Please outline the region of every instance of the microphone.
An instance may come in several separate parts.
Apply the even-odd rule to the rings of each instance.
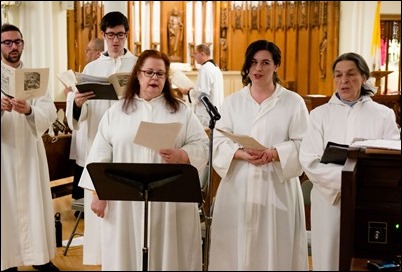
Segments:
[[[221,116],[218,111],[216,107],[210,101],[208,97],[205,93],[201,93],[200,97],[199,95],[199,100],[203,103],[207,110],[211,118],[211,119],[218,120],[222,117]]]

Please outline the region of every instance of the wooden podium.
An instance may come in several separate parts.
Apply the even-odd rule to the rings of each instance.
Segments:
[[[340,237],[340,248],[339,271],[350,271],[352,262],[357,259],[394,259],[401,254],[401,233],[400,229],[401,209],[401,158],[400,151],[370,153],[368,149],[361,148],[355,151],[349,150],[348,158],[342,171],[341,216]]]

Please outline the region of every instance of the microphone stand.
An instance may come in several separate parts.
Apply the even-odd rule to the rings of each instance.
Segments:
[[[210,233],[210,227],[212,219],[211,207],[212,199],[212,178],[213,168],[212,164],[213,146],[213,134],[215,126],[216,121],[220,119],[220,117],[213,114],[207,110],[211,118],[210,120],[209,127],[210,131],[209,136],[209,167],[208,171],[207,194],[208,196],[206,205],[207,209],[204,208],[205,224],[205,236],[204,255],[203,270],[208,272],[209,259],[209,255]]]

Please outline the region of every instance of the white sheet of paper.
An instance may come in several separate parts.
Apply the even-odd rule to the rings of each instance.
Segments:
[[[252,137],[245,135],[237,135],[232,133],[226,132],[222,130],[217,128],[217,132],[218,131],[233,141],[237,143],[243,147],[247,149],[260,150],[265,150],[266,148],[255,139]]]
[[[134,140],[134,143],[147,147],[156,151],[167,148],[173,148],[176,139],[183,124],[178,122],[170,123],[155,123],[142,121],[139,126],[137,133]]]

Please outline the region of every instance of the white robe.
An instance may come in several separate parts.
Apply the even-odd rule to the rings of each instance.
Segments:
[[[321,157],[328,141],[350,145],[354,138],[377,139],[401,139],[396,122],[395,114],[392,109],[375,102],[368,96],[363,96],[361,100],[351,107],[341,101],[333,94],[329,102],[310,111],[310,126],[302,142],[300,150],[300,161],[306,174],[313,184],[311,195],[311,234],[313,269],[317,271],[334,271],[339,269],[340,207],[341,178],[343,165],[320,163]]]
[[[175,143],[175,148],[183,148],[189,156],[191,164],[199,171],[206,166],[208,159],[208,138],[203,128],[189,107],[182,103],[178,112],[173,114],[167,109],[163,95],[148,101],[135,97],[137,109],[133,112],[128,114],[122,112],[122,101],[115,103],[104,115],[101,122],[87,162],[163,163],[159,153],[133,143],[136,132],[141,121],[162,123],[171,122],[181,122],[183,126]],[[149,202],[148,258],[150,271],[165,271],[169,270],[200,271],[202,267],[201,227],[198,207],[198,203]],[[133,271],[142,269],[143,245],[144,201],[107,201],[106,216],[101,220],[102,234],[102,270]],[[79,186],[93,190],[94,186],[85,167]]]
[[[97,132],[99,123],[104,113],[117,100],[90,100],[85,103],[82,108],[79,120],[73,119],[73,111],[74,95],[68,95],[66,102],[66,116],[70,128],[77,130],[76,139],[77,143],[85,142],[77,148],[81,150],[84,149],[84,154],[78,153],[78,158],[77,163],[85,162],[94,139]],[[91,192],[84,192],[84,201],[85,221],[83,251],[83,264],[90,265],[99,265],[101,260],[100,229],[100,220],[91,210],[92,195]],[[103,54],[97,59],[87,64],[82,73],[102,77],[106,77],[118,72],[131,72],[138,58],[129,51],[125,54],[115,59]],[[75,87],[75,92],[78,92]]]
[[[308,122],[308,111],[302,97],[278,85],[270,98],[259,104],[250,96],[250,87],[247,86],[226,98],[221,108],[222,119],[217,122],[217,128],[237,134],[252,136],[266,147],[275,147],[281,160],[257,167],[243,160],[232,160],[239,146],[218,132],[214,135],[213,165],[215,170],[222,178],[217,191],[214,207],[211,228],[211,238],[209,270],[237,271],[254,270],[308,270],[307,235],[303,200],[299,177],[303,172],[298,160],[299,146],[307,128]]]
[[[190,91],[191,104],[194,111],[201,123],[205,127],[209,127],[210,117],[203,103],[199,100],[199,96],[203,93],[207,96],[212,104],[217,107],[218,111],[220,106],[223,102],[224,96],[224,83],[223,74],[219,67],[214,65],[212,62],[208,61],[201,66],[198,71],[198,75],[195,82],[194,89]]]
[[[1,271],[11,267],[45,264],[54,257],[56,249],[54,212],[51,194],[48,165],[42,135],[53,123],[57,117],[56,108],[50,96],[47,92],[43,97],[27,101],[31,106],[32,112],[29,116],[12,111],[1,111]]]

